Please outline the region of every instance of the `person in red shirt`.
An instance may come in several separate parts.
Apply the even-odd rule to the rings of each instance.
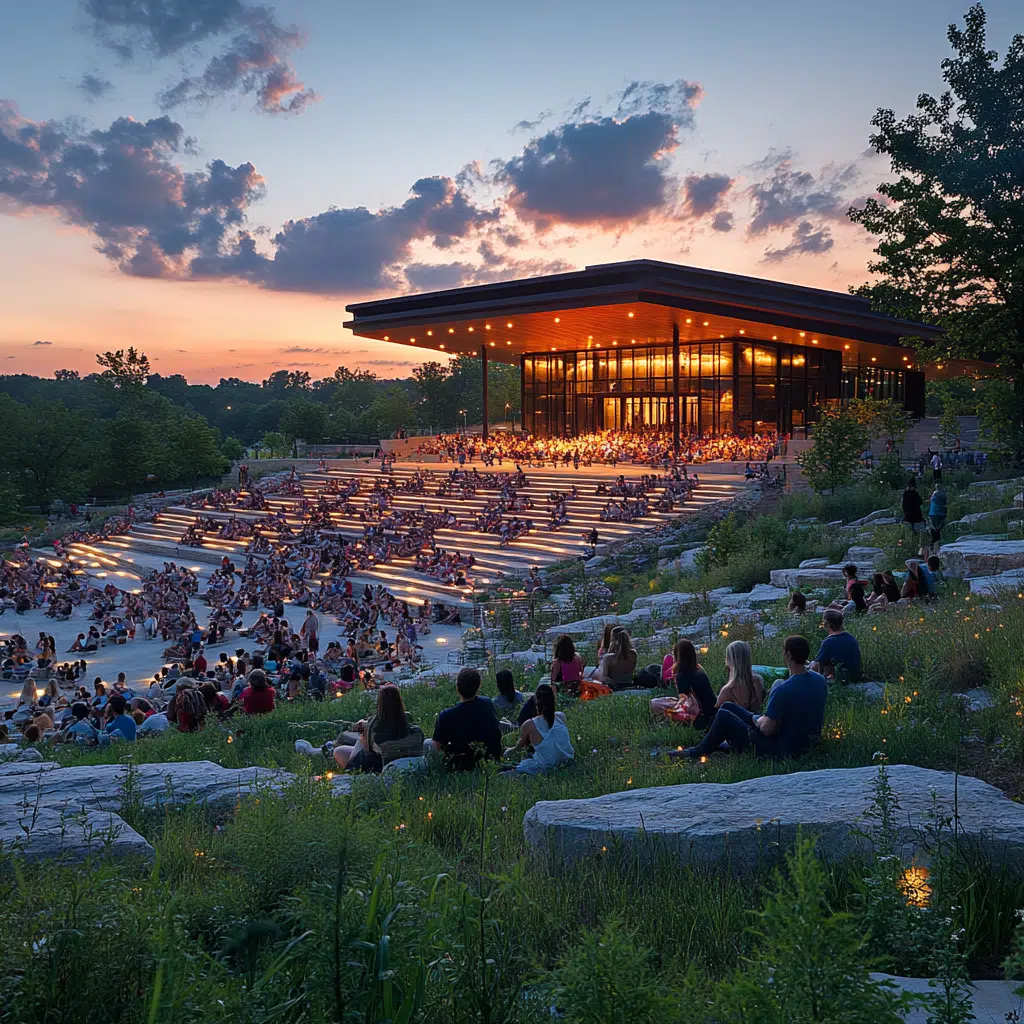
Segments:
[[[198,679],[204,679],[208,668],[208,663],[204,653],[204,648],[200,645],[192,661],[194,675]]]
[[[202,683],[199,688],[206,703],[209,713],[216,714],[219,718],[223,718],[230,708],[230,701],[226,694],[220,691],[213,682],[208,681]]]
[[[240,699],[245,713],[249,715],[262,714],[273,711],[275,706],[275,691],[269,684],[265,672],[261,669],[254,669],[248,676],[248,686],[241,692]]]

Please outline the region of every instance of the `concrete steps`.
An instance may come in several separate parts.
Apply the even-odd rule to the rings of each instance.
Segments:
[[[474,519],[499,492],[485,489],[466,500],[437,497],[434,491],[453,466],[400,463],[392,475],[400,482],[420,470],[434,469],[436,479],[427,482],[427,494],[397,493],[393,498],[394,507],[408,510],[451,511],[461,520],[458,528],[435,531],[439,547],[472,555],[476,558],[475,580],[484,587],[495,582],[504,573],[523,573],[535,565],[543,566],[583,553],[582,534],[595,526],[603,544],[621,540],[731,497],[737,491],[737,483],[718,476],[701,478],[701,484],[679,514],[653,513],[633,524],[601,522],[600,513],[610,498],[594,493],[599,482],[609,486],[620,473],[632,480],[649,471],[642,467],[595,467],[589,470],[555,469],[527,470],[528,485],[517,492],[533,500],[534,508],[518,515],[535,521],[535,529],[502,549],[498,537],[468,528],[463,522]],[[180,545],[179,539],[199,514],[205,519],[225,521],[233,515],[240,519],[258,520],[267,516],[265,512],[242,509],[225,512],[176,506],[163,511],[154,523],[138,523],[130,534],[95,545],[72,545],[73,556],[87,559],[92,571],[103,570],[133,575],[132,550],[182,563],[217,564],[226,553],[237,564],[244,562],[247,540],[208,539],[199,548]],[[417,602],[425,598],[469,601],[471,590],[461,593],[413,569],[413,559],[396,559],[362,575],[382,583],[398,595]],[[304,474],[300,479],[303,495],[315,501],[331,480],[360,479],[362,491],[353,497],[353,504],[365,506],[374,484],[382,478],[378,466],[359,462]],[[581,495],[568,501],[570,522],[552,534],[547,527],[550,491],[568,492],[574,483]],[[266,495],[270,512],[283,512],[290,526],[297,531],[303,527],[299,506],[301,496]],[[357,516],[332,515],[332,531],[350,539],[361,538],[365,524]]]

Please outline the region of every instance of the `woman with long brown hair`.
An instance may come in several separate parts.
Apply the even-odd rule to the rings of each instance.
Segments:
[[[406,738],[412,729],[399,688],[391,683],[378,688],[377,706],[375,714],[355,724],[354,731],[361,735],[355,744],[338,743],[333,749],[333,755],[336,762],[342,769],[376,772],[383,771],[383,760],[380,754],[374,749],[378,744]]]
[[[677,642],[674,649],[674,682],[678,694],[694,696],[700,707],[700,714],[693,724],[695,728],[706,729],[714,718],[716,698],[707,675],[702,666],[698,663],[696,649],[690,640],[682,639]]]

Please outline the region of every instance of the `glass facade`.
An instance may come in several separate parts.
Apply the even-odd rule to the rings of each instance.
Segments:
[[[815,419],[815,406],[822,401],[863,394],[904,399],[904,372],[861,367],[843,367],[840,351],[771,343],[727,340],[680,346],[679,384],[681,433],[701,436],[782,432],[797,433]],[[604,429],[672,429],[673,360],[671,345],[631,345],[522,357],[523,428],[540,436],[573,435]]]

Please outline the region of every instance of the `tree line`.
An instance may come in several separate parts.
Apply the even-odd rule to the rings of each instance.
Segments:
[[[410,379],[381,379],[371,372],[339,366],[331,376],[315,381],[307,372],[280,370],[258,383],[223,377],[216,386],[190,383],[180,374],[166,376],[152,372],[147,355],[132,348],[98,354],[99,371],[85,376],[60,368],[51,379],[15,374],[0,378],[0,424],[5,440],[0,449],[0,518],[14,522],[20,509],[29,505],[46,511],[55,499],[79,501],[90,496],[121,498],[142,490],[194,485],[221,476],[250,446],[261,444],[275,454],[289,454],[298,440],[311,445],[368,442],[393,435],[398,429],[451,429],[463,423],[479,424],[482,417],[481,367],[478,359],[462,355],[448,364],[429,362],[415,368]],[[520,402],[519,368],[493,362],[489,367],[488,396],[491,422],[518,419]]]

